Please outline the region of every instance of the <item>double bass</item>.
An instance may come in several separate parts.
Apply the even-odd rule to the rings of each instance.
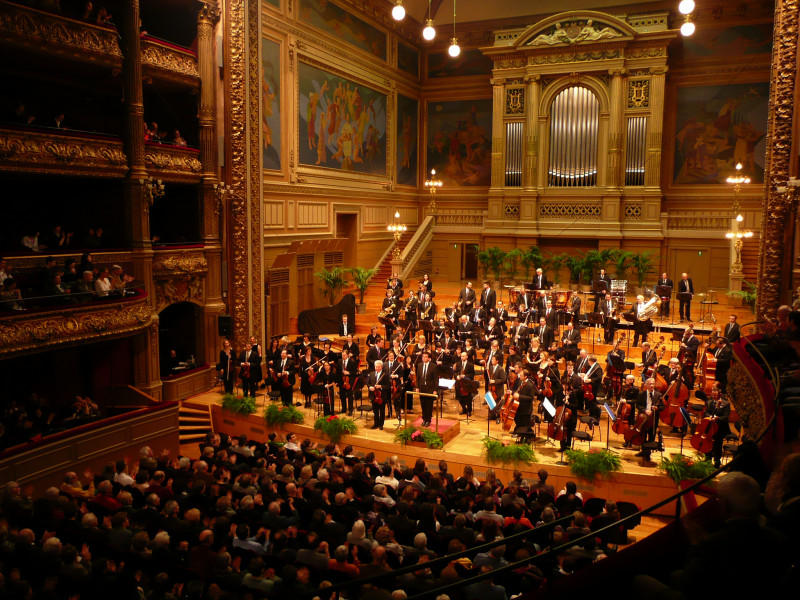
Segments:
[[[683,381],[683,371],[684,367],[682,364],[678,370],[677,378],[672,382],[667,390],[665,397],[666,408],[660,414],[660,420],[665,424],[675,427],[679,427],[683,420],[683,416],[680,409],[685,407],[689,397],[690,393],[689,389]]]
[[[516,372],[512,370],[509,373],[508,387],[505,396],[505,403],[501,411],[502,428],[507,431],[510,431],[515,424],[515,418],[519,405],[519,399],[514,397],[514,388],[519,380]],[[512,381],[512,374],[516,375]]]
[[[552,422],[548,424],[548,437],[556,441],[560,441],[564,439],[565,435],[565,424],[571,417],[572,411],[566,406],[566,397],[565,399],[565,404],[563,404],[557,408]]]
[[[696,427],[695,432],[692,436],[690,442],[692,447],[700,453],[707,454],[711,452],[713,447],[713,439],[719,429],[719,424],[715,417],[704,417]]]
[[[627,399],[624,403],[622,402],[618,405],[617,418],[612,427],[612,431],[617,434],[624,434],[628,428],[628,421],[632,407],[630,402]],[[632,387],[624,383],[621,390],[621,397],[624,397],[625,393]]]

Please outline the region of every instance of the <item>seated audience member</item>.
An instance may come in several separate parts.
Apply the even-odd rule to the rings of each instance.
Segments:
[[[12,278],[7,278],[4,281],[0,290],[0,309],[5,310],[23,310],[21,299],[21,292],[17,288],[16,280]]]
[[[55,225],[53,229],[50,233],[45,242],[50,251],[65,250],[70,246],[72,238],[74,234],[71,232],[64,232],[61,225]]]
[[[20,241],[21,246],[33,252],[39,252],[48,248],[45,244],[41,243],[39,237],[41,233],[37,232],[23,236]]]
[[[96,293],[98,297],[107,297],[112,289],[112,285],[110,280],[108,268],[105,267],[100,269],[100,271],[94,283]]]
[[[75,301],[79,303],[83,303],[90,302],[95,297],[95,287],[93,279],[93,272],[90,270],[86,270],[82,272],[82,278],[74,283],[71,288],[71,292]]]
[[[7,278],[11,277],[10,266],[8,262],[5,258],[0,258],[0,285],[2,285]]]

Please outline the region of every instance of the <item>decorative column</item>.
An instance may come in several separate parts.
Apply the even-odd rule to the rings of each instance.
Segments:
[[[759,270],[756,311],[756,319],[762,319],[773,315],[784,299],[789,300],[788,287],[790,282],[793,257],[785,251],[792,247],[793,226],[794,222],[793,205],[788,195],[777,190],[788,186],[792,156],[796,150],[792,144],[793,134],[795,89],[797,78],[798,22],[800,18],[800,0],[777,0],[775,13],[772,56],[769,113],[765,167],[765,200],[761,223]]]
[[[538,184],[538,146],[539,142],[538,119],[538,114],[541,95],[541,77],[538,74],[526,77],[525,116],[525,159],[523,167],[523,184],[526,191],[534,190]]]
[[[608,74],[612,76],[610,87],[610,104],[607,171],[606,182],[607,187],[618,188],[623,185],[622,170],[622,146],[624,137],[623,130],[623,114],[625,103],[623,85],[625,69],[610,70]]]
[[[493,87],[493,106],[492,113],[493,117],[492,128],[493,132],[492,137],[491,172],[491,188],[497,189],[504,186],[505,178],[504,147],[505,131],[503,125],[505,79],[492,79],[491,83]]]
[[[216,0],[208,0],[201,3],[197,19],[197,56],[200,79],[200,91],[198,102],[199,145],[202,168],[202,180],[198,190],[199,213],[201,217],[204,252],[209,267],[204,283],[205,292],[204,303],[204,322],[202,344],[198,344],[199,358],[206,362],[212,362],[217,348],[221,345],[217,343],[218,317],[226,311],[222,298],[222,249],[220,237],[220,220],[224,217],[225,189],[219,187],[216,131],[215,120],[217,111],[216,98],[216,57],[214,49],[215,27],[221,15]]]
[[[666,67],[652,67],[650,71],[650,98],[651,110],[649,122],[648,147],[648,154],[645,169],[645,187],[660,187],[660,175],[663,132],[663,120]]]
[[[144,125],[144,114],[142,80],[139,0],[124,3],[125,10],[120,15],[120,43],[123,56],[124,134],[124,145],[128,160],[128,173],[124,186],[123,199],[128,230],[125,235],[132,251],[133,275],[144,283],[149,295],[150,308],[155,312],[156,302],[153,277],[153,257],[150,240],[149,211],[152,196],[147,192],[152,190],[145,164]],[[136,387],[156,398],[161,398],[161,385],[158,360],[159,355],[158,319],[157,316],[146,334],[134,338],[134,380]]]

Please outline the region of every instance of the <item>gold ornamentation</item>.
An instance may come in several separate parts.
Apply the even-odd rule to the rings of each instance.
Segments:
[[[595,203],[542,203],[539,207],[539,220],[546,221],[566,220],[575,221],[598,221],[601,217],[601,207]]]
[[[251,332],[258,340],[262,337],[264,310],[262,305],[265,293],[262,279],[263,267],[262,262],[264,246],[264,232],[262,222],[262,207],[263,201],[260,186],[263,175],[261,162],[262,152],[262,142],[257,132],[261,132],[261,112],[262,108],[259,94],[261,83],[260,62],[252,59],[248,64],[249,68],[248,87],[250,124],[249,122],[250,140],[249,157],[255,157],[249,160],[250,220],[251,252],[253,257],[258,257],[251,271],[250,301],[252,309]],[[260,22],[261,0],[247,0],[249,56],[258,56],[260,51],[259,45],[261,40]],[[387,148],[391,144],[387,134]]]
[[[69,50],[74,57],[94,62],[100,61],[121,66],[122,56],[118,40],[119,36],[115,30],[60,18],[43,12],[35,11],[9,3],[4,3],[0,16],[0,37],[28,46],[50,45],[61,51]]]
[[[58,346],[87,342],[103,338],[118,337],[145,330],[152,322],[154,315],[148,304],[147,297],[101,305],[84,305],[60,309],[56,312],[4,317],[0,321],[0,356],[16,355],[34,352],[38,352]]]
[[[629,81],[628,90],[628,108],[641,108],[648,107],[649,105],[650,84],[649,80],[634,80]]]
[[[531,56],[529,59],[529,65],[537,65],[581,62],[620,58],[621,56],[621,51],[617,49],[605,50],[591,52],[589,51],[585,52],[562,54],[548,54]]]
[[[510,115],[523,114],[525,109],[525,92],[524,88],[513,88],[506,90],[506,114]]]
[[[560,22],[556,23],[530,41],[527,45],[531,46],[565,44],[571,45],[581,42],[588,42],[622,37],[626,35],[617,29],[606,24],[600,24],[600,28],[595,27],[592,18],[584,21]]]
[[[730,223],[730,217],[723,216],[719,217],[708,216],[699,213],[692,216],[668,216],[667,223],[668,230],[680,229],[687,230],[724,230],[728,228]]]
[[[504,218],[507,220],[520,220],[520,207],[519,202],[509,202],[504,203],[503,210]]]
[[[168,305],[180,302],[192,302],[202,305],[204,297],[204,291],[201,277],[190,276],[192,277],[176,277],[164,280],[156,280],[155,286],[157,306],[159,307],[159,311]]]
[[[147,145],[145,148],[145,164],[148,169],[155,169],[159,171],[164,175],[172,174],[175,175],[199,175],[202,171],[202,165],[196,151]]]
[[[758,320],[773,314],[782,303],[784,289],[790,288],[790,282],[785,280],[783,273],[785,251],[791,251],[791,245],[787,248],[785,241],[785,230],[792,225],[794,217],[791,207],[776,187],[785,186],[791,174],[790,165],[797,149],[793,142],[792,130],[797,118],[795,92],[797,76],[798,24],[800,17],[800,2],[796,0],[782,0],[776,7],[772,52],[773,76],[770,88],[770,95],[765,168],[766,195],[762,220],[756,314]]]
[[[747,371],[738,360],[733,360],[728,373],[728,380],[727,389],[728,397],[739,416],[744,435],[751,439],[755,438],[763,432],[766,422],[764,399]]]
[[[153,265],[153,273],[156,278],[168,277],[182,275],[200,275],[205,276],[208,271],[208,263],[203,251],[185,251],[178,253],[172,253],[158,252],[154,254]]]
[[[167,47],[151,40],[142,40],[141,47],[142,66],[178,75],[199,84],[199,71],[196,57],[188,52],[183,52],[175,48]]]
[[[101,168],[114,170],[123,173],[127,170],[127,158],[122,149],[122,142],[114,140],[100,140],[82,139],[77,137],[32,131],[21,132],[0,130],[0,163],[25,164],[26,168],[47,167],[62,167],[72,171]]]
[[[642,220],[643,206],[640,202],[635,204],[626,204],[624,209],[625,219],[627,221],[638,221]]]

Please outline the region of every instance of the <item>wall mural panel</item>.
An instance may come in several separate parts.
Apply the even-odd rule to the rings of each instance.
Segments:
[[[771,54],[773,27],[772,22],[753,25],[745,25],[719,29],[700,27],[692,37],[681,37],[682,53],[682,59],[689,61],[720,58],[729,62],[733,58],[758,54]]]
[[[398,43],[397,48],[398,46],[398,69],[407,73],[418,79],[419,77],[419,52],[411,47],[401,43]]]
[[[445,185],[474,186],[488,186],[490,182],[491,161],[492,99],[437,102],[428,102],[427,161],[427,173],[434,167]]]
[[[398,93],[397,100],[397,155],[396,180],[398,184],[417,186],[418,137],[418,102]]]
[[[767,118],[769,86],[767,82],[696,87],[680,87],[677,92],[677,114],[675,138],[674,184],[706,184],[725,183],[727,177],[735,171],[735,165],[740,162],[743,166],[743,173],[752,179],[752,183],[764,183],[765,134],[767,130]]]
[[[281,169],[281,120],[280,101],[281,93],[280,44],[265,38],[262,42],[262,110],[263,168],[277,170]]]
[[[325,31],[348,43],[353,45],[385,61],[387,53],[387,35],[338,6],[327,0],[299,0],[299,19]]]
[[[431,79],[458,76],[489,75],[493,68],[493,61],[479,50],[463,50],[458,57],[454,58],[447,53],[432,53],[428,55],[428,62],[427,77]]]
[[[385,94],[301,62],[299,66],[299,162],[304,165],[325,167],[376,175],[387,175],[386,148],[387,98]]]

